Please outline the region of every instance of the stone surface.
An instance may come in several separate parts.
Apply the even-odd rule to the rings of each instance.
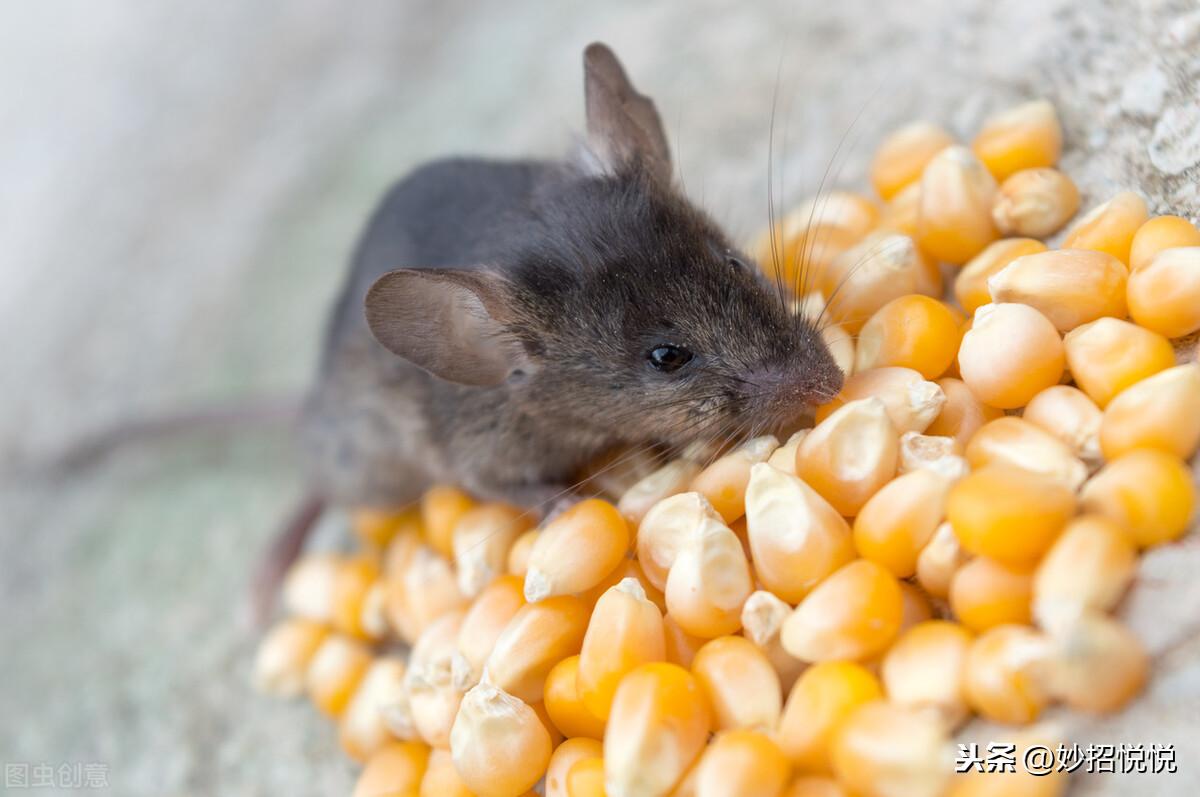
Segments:
[[[1066,132],[1063,166],[1078,181],[1088,207],[1123,189],[1139,190],[1156,213],[1200,214],[1200,10],[1185,0],[962,2],[765,2],[461,3],[307,0],[173,4],[43,1],[0,5],[0,359],[6,371],[0,398],[0,718],[0,760],[6,763],[103,763],[113,794],[349,794],[354,771],[337,748],[332,727],[309,707],[256,696],[247,684],[255,638],[238,619],[251,562],[303,489],[289,438],[278,426],[140,441],[73,471],[45,465],[76,440],[125,421],[253,397],[299,396],[312,371],[325,312],[358,229],[387,182],[418,162],[443,154],[554,155],[565,151],[582,118],[579,53],[594,38],[612,43],[640,87],[658,99],[686,191],[743,238],[766,224],[769,179],[779,208],[829,186],[861,186],[869,154],[882,133],[921,116],[968,137],[989,112],[1041,95],[1057,104]],[[1126,612],[1157,655],[1154,683],[1130,711],[1102,720],[1068,718],[1081,740],[1176,744],[1180,771],[1147,787],[1152,794],[1195,795],[1200,777],[1197,551],[1195,537],[1148,556]],[[1076,779],[1076,794],[1117,795],[1137,787],[1128,775]],[[334,516],[327,537],[336,544],[342,529]]]

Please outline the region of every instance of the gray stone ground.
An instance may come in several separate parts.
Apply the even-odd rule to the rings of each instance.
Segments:
[[[186,5],[115,0],[14,2],[0,4],[0,357],[5,373],[0,405],[0,762],[22,764],[103,763],[113,795],[347,794],[353,777],[326,724],[309,707],[258,697],[247,686],[254,639],[237,618],[252,559],[302,489],[293,446],[279,425],[136,444],[86,467],[64,472],[43,465],[72,441],[127,420],[261,396],[299,396],[312,370],[325,311],[358,228],[387,181],[420,161],[442,154],[549,155],[564,151],[581,118],[579,53],[592,38],[613,43],[639,85],[659,99],[687,190],[736,233],[749,235],[766,222],[767,140],[775,91],[776,192],[792,202],[814,191],[831,162],[831,183],[860,186],[867,157],[881,133],[922,115],[966,135],[992,110],[1042,94],[1057,103],[1066,128],[1065,168],[1079,181],[1089,205],[1127,187],[1143,192],[1156,212],[1200,214],[1200,9],[1184,0],[872,3],[868,0],[770,2],[462,3],[306,0],[224,0]],[[1075,782],[1075,794],[1195,794],[1200,782],[1200,545],[1194,537],[1148,557],[1127,612],[1158,655],[1153,685],[1129,712],[1103,721],[1069,718],[1083,740],[1176,744],[1180,772],[1149,783],[1111,774]]]

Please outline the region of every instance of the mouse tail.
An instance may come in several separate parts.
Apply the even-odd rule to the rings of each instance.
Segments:
[[[254,630],[261,632],[265,630],[272,615],[276,599],[288,570],[298,557],[311,531],[325,510],[326,500],[311,489],[288,516],[276,533],[268,548],[261,554],[253,573],[248,603],[251,624]]]

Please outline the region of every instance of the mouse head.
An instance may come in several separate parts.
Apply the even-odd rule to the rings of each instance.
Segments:
[[[530,213],[498,240],[493,262],[471,269],[400,269],[381,276],[366,296],[367,322],[383,346],[447,381],[476,387],[504,386],[529,414],[547,423],[566,422],[603,430],[623,440],[676,443],[785,425],[812,406],[833,398],[844,379],[813,325],[791,314],[776,291],[707,217],[672,188],[669,152],[654,104],[631,86],[618,62],[605,45],[593,44],[585,52],[588,139],[578,163],[537,186]]]

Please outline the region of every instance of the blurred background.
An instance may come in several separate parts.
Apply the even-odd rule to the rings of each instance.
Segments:
[[[74,468],[56,465],[64,451],[128,422],[266,399],[297,402],[313,374],[326,315],[358,232],[385,186],[414,165],[442,154],[558,157],[583,125],[581,49],[596,38],[614,46],[638,87],[657,100],[686,192],[744,241],[767,223],[768,142],[774,129],[774,194],[783,208],[826,186],[863,187],[866,162],[882,133],[920,117],[968,138],[987,113],[1042,95],[1057,104],[1067,137],[1063,168],[1078,181],[1087,208],[1123,189],[1140,191],[1155,213],[1200,214],[1200,12],[1192,0],[978,0],[697,2],[435,2],[431,0],[218,0],[184,5],[115,0],[13,0],[0,5],[0,577],[0,762],[35,765],[101,764],[112,794],[349,794],[355,771],[337,748],[332,727],[308,706],[257,696],[248,686],[255,636],[240,620],[253,562],[304,489],[287,427],[265,422],[235,432],[141,439]],[[1159,657],[1149,693],[1121,718],[1079,724],[1082,739],[1177,745],[1180,772],[1154,783],[1155,794],[1194,794],[1200,778],[1200,672],[1198,548],[1194,536],[1148,558],[1126,614]],[[1119,775],[1077,780],[1076,794],[1122,794],[1133,782]]]

